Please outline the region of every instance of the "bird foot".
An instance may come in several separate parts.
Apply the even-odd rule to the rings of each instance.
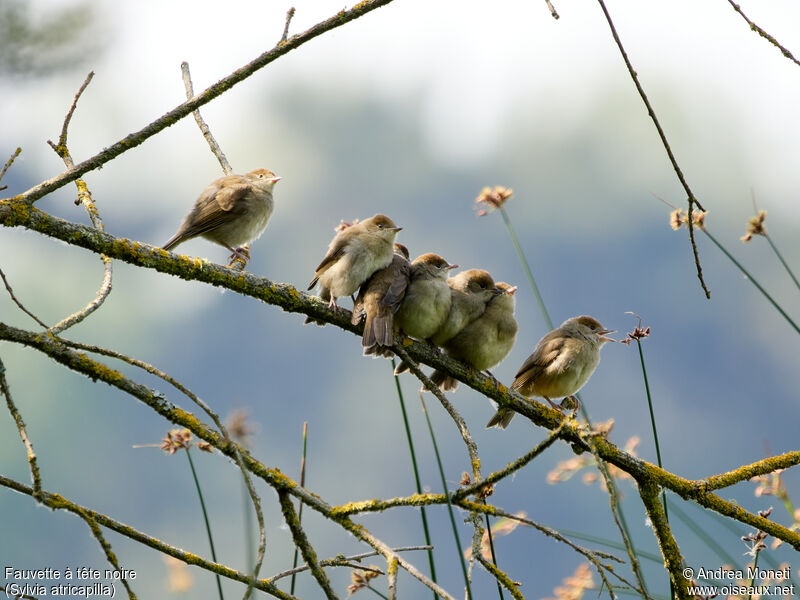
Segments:
[[[229,258],[229,266],[233,266],[238,260],[245,264],[243,264],[244,267],[250,259],[250,252],[249,247],[245,245],[237,248],[227,247],[232,253]]]

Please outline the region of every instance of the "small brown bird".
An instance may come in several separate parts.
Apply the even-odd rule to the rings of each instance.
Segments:
[[[319,282],[321,299],[329,301],[329,306],[333,308],[337,307],[336,298],[344,296],[352,296],[367,279],[376,271],[389,265],[393,255],[393,244],[396,235],[402,228],[396,226],[390,218],[384,215],[377,214],[372,217],[339,231],[331,242],[327,253],[317,268],[314,276],[308,288],[309,291]]]
[[[552,402],[551,398],[571,396],[581,389],[593,373],[600,359],[600,350],[604,343],[614,340],[605,336],[614,330],[607,330],[595,319],[589,316],[579,316],[567,320],[558,328],[546,334],[537,344],[536,348],[519,370],[511,388],[528,397],[544,397],[556,410],[561,408]],[[512,410],[500,408],[486,426],[506,428],[515,414]]]
[[[450,356],[464,362],[473,368],[482,371],[487,370],[501,362],[511,350],[516,339],[518,325],[514,315],[515,303],[514,294],[518,288],[499,281],[495,286],[504,292],[491,298],[483,314],[466,326],[444,345],[445,352]],[[444,391],[453,391],[458,387],[458,380],[440,371],[435,371],[430,378]]]
[[[407,335],[420,340],[428,340],[443,324],[449,312],[451,301],[451,293],[447,281],[447,274],[459,265],[451,265],[439,255],[432,253],[426,253],[416,258],[411,264],[410,282],[403,300],[395,316],[395,324]],[[408,365],[402,360],[395,370],[396,375],[408,370]]]
[[[496,287],[491,276],[487,271],[478,269],[472,269],[462,272],[446,281],[451,291],[451,303],[447,317],[442,325],[430,338],[434,344],[441,347],[456,335],[468,324],[480,316],[485,310],[487,304],[493,296],[503,292]]]
[[[175,235],[163,245],[163,250],[169,250],[195,237],[200,236],[224,247],[232,252],[232,257],[237,256],[246,259],[240,247],[258,238],[266,227],[273,210],[273,186],[282,178],[267,169],[257,169],[244,175],[231,175],[217,179],[207,186],[196,201],[194,207],[186,217]]]
[[[394,316],[406,293],[411,268],[408,258],[408,248],[395,242],[393,258],[388,266],[376,272],[362,285],[354,306],[351,322],[356,325],[365,317],[365,324],[362,340],[365,355],[375,354],[379,347],[392,345],[394,338]]]

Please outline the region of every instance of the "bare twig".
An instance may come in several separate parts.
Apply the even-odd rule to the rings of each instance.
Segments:
[[[112,266],[110,258],[106,255],[101,254],[101,259],[104,265],[104,276],[97,294],[83,309],[67,317],[48,330],[55,335],[82,321],[100,307],[108,296],[112,288]],[[68,169],[74,168],[74,164],[67,145],[68,127],[77,105],[79,99],[93,78],[95,74],[91,71],[75,95],[65,118],[57,145],[48,139],[48,143],[64,162]],[[76,186],[79,193],[75,204],[83,204],[94,228],[100,231],[104,231],[104,226],[84,179],[76,179]]]
[[[663,129],[630,61],[619,37],[613,22],[603,0],[598,0],[601,8],[609,25],[611,32],[638,92],[643,101],[654,124],[671,163],[688,198],[688,225],[691,245],[695,263],[697,275],[706,297],[710,299],[710,292],[704,280],[698,252],[694,237],[694,225],[692,221],[692,212],[695,205],[701,212],[705,210],[693,193],[680,168],[669,144]]]
[[[4,285],[10,296],[12,300],[19,308],[33,319],[40,325],[46,329],[48,326],[44,323],[34,314],[30,311],[18,300],[14,294],[12,289],[2,269],[0,269],[0,278],[2,278]]]
[[[340,558],[338,557],[319,561],[320,567],[334,566],[332,567],[345,566],[363,570],[376,572],[380,574],[385,574],[379,569],[375,569],[353,563],[369,557],[379,555],[378,550]],[[280,579],[309,569],[308,565],[303,565],[277,574],[267,580],[273,582]],[[422,550],[432,550],[433,546],[424,546],[406,546],[393,548],[392,552],[398,552]]]
[[[157,376],[177,389],[185,395],[204,411],[211,418],[224,439],[230,440],[231,437],[222,421],[209,405],[178,381],[154,366],[141,360],[133,358],[113,350],[93,345],[61,339],[62,343],[68,346],[115,358],[142,369],[151,374]],[[233,445],[233,456],[243,476],[245,484],[255,510],[259,527],[259,544],[258,551],[252,574],[251,583],[257,578],[265,555],[266,543],[265,525],[260,498],[256,492],[248,471],[242,459],[238,446]],[[244,597],[249,595],[249,590]]]
[[[208,126],[201,115],[199,108],[193,111],[193,115],[200,130],[207,142],[212,152],[220,163],[225,175],[231,175],[233,170],[225,155],[216,141]],[[181,63],[181,68],[186,94],[187,100],[191,100],[194,96],[192,81],[188,63],[185,61]]]
[[[600,456],[593,440],[590,436],[587,436],[587,441],[596,461],[597,467],[605,482],[609,495],[610,507],[614,521],[619,531],[626,549],[634,575],[646,599],[651,600],[646,585],[639,561],[634,548],[632,540],[628,536],[625,529],[620,521],[619,512],[619,499],[616,491],[616,487],[612,484],[612,478],[605,462]]]
[[[1,181],[8,170],[15,160],[21,153],[21,147],[18,147],[8,160],[0,171],[0,179]],[[0,190],[6,189],[8,187],[4,185],[5,186],[0,186]]]
[[[138,146],[151,137],[155,135],[227,91],[259,70],[277,59],[320,35],[354,20],[376,9],[388,4],[393,0],[364,0],[348,10],[341,10],[331,17],[290,38],[287,42],[277,45],[251,62],[235,71],[190,100],[186,101],[138,131],[111,145],[99,153],[61,174],[32,187],[16,198],[30,204],[81,176],[87,172],[98,168],[120,155]]]
[[[800,66],[800,61],[798,61],[788,49],[783,46],[771,35],[752,21],[744,14],[739,5],[731,0],[728,1],[736,12],[745,20],[751,29],[767,40],[777,48],[779,49],[784,56],[799,66]]]
[[[551,13],[551,15],[554,19],[558,20],[560,17],[555,8],[551,2],[551,0],[545,0],[547,6]]]
[[[279,43],[285,43],[288,38],[288,34],[291,21],[295,13],[295,7],[292,7],[287,11],[285,25],[282,36]]]
[[[41,477],[37,462],[37,458],[31,442],[28,437],[25,424],[13,400],[10,389],[5,374],[7,369],[0,358],[0,391],[5,397],[8,408],[17,428],[22,441],[25,447],[33,484],[33,497],[39,500],[41,495]]]
[[[299,521],[293,504],[286,492],[279,491],[278,495],[283,515],[286,522],[291,532],[295,546],[299,548],[303,556],[313,575],[329,600],[338,600],[338,597],[332,588],[331,583],[327,575],[320,566],[315,552],[308,539]]]

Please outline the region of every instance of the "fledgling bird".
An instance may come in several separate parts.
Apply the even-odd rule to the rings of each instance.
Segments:
[[[500,289],[496,287],[491,276],[487,271],[478,269],[471,269],[462,272],[447,280],[451,295],[451,302],[447,317],[442,325],[430,338],[433,344],[441,347],[456,335],[468,324],[485,312],[486,306],[493,296],[503,293]]]
[[[447,281],[447,274],[459,265],[451,265],[439,255],[432,253],[427,253],[418,257],[411,263],[410,282],[404,299],[395,315],[395,325],[407,335],[420,340],[427,340],[444,324],[449,312],[451,301],[451,293]],[[396,375],[408,370],[408,365],[402,360],[395,370]]]
[[[396,235],[402,228],[396,226],[390,218],[381,214],[377,214],[370,218],[345,228],[338,232],[331,242],[327,253],[315,271],[315,275],[307,290],[311,290],[319,281],[321,298],[328,301],[331,308],[337,308],[336,299],[343,296],[352,296],[367,279],[376,271],[388,266],[393,257],[393,245]],[[308,323],[314,320],[309,318],[304,322]]]
[[[593,373],[600,359],[600,350],[604,343],[615,340],[605,336],[614,331],[605,329],[597,320],[589,316],[579,316],[567,320],[558,328],[548,333],[540,339],[534,351],[518,371],[511,388],[527,397],[544,397],[556,410],[561,408],[550,399],[570,396],[580,390]],[[506,428],[515,414],[512,410],[500,408],[486,426]]]
[[[241,247],[258,238],[265,229],[273,211],[273,187],[281,178],[269,170],[260,168],[243,175],[230,175],[215,180],[204,189],[175,235],[161,247],[165,250],[170,250],[178,245],[195,237],[200,236],[224,247],[232,252],[232,258],[237,256],[246,260]]]
[[[504,292],[491,298],[483,314],[467,325],[455,336],[444,345],[445,352],[450,356],[464,362],[471,367],[480,371],[487,370],[501,362],[511,351],[517,336],[518,325],[514,316],[516,287],[499,281],[495,286]],[[430,378],[444,391],[453,391],[458,387],[458,380],[440,371],[435,371]]]
[[[394,339],[394,316],[406,294],[411,267],[408,259],[409,255],[407,248],[401,244],[395,243],[393,256],[388,266],[376,272],[362,285],[354,306],[351,322],[355,325],[365,318],[365,324],[362,340],[365,355],[372,354],[383,355],[380,347],[391,346]]]

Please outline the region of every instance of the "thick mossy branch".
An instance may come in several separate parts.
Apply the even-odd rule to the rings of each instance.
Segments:
[[[113,236],[86,226],[59,219],[19,201],[1,200],[0,205],[0,224],[10,227],[21,226],[80,247],[140,266],[171,274],[185,279],[206,282],[280,307],[285,311],[303,314],[337,326],[360,336],[362,327],[350,324],[350,312],[342,309],[332,312],[325,301],[297,290],[293,285],[273,282],[246,272],[238,272],[202,259],[172,254],[151,245]],[[752,513],[711,493],[713,489],[800,463],[800,450],[768,459],[701,481],[688,480],[628,454],[598,435],[594,440],[600,457],[630,474],[639,482],[645,477],[687,499],[778,537],[800,551],[800,534]],[[575,422],[562,424],[563,415],[539,402],[529,400],[460,362],[433,351],[427,344],[403,341],[403,348],[415,361],[445,372],[496,402],[523,415],[538,426],[553,430],[562,425],[559,437],[579,448],[587,449],[580,426]],[[0,338],[33,346],[65,364],[95,379],[102,379],[113,385],[124,383],[121,389],[143,400],[152,396],[150,390],[123,377],[117,372],[102,366],[108,373],[95,373],[96,363],[84,355],[71,351],[54,337],[35,334],[1,325]],[[190,414],[159,398],[153,400],[155,408],[172,422],[185,426],[229,455],[231,450],[217,440],[213,441],[206,436],[218,437],[208,429],[203,436],[195,430],[203,425]],[[261,472],[251,469],[252,458],[247,457],[248,469],[262,477],[271,477],[269,471],[259,463]],[[72,355],[84,357],[80,361]]]
[[[646,478],[638,482],[640,495],[655,533],[664,562],[665,567],[669,573],[673,588],[679,600],[689,600],[691,597],[688,592],[687,584],[691,584],[683,577],[682,568],[683,560],[678,546],[673,536],[662,504],[659,498],[660,488],[651,480]]]

